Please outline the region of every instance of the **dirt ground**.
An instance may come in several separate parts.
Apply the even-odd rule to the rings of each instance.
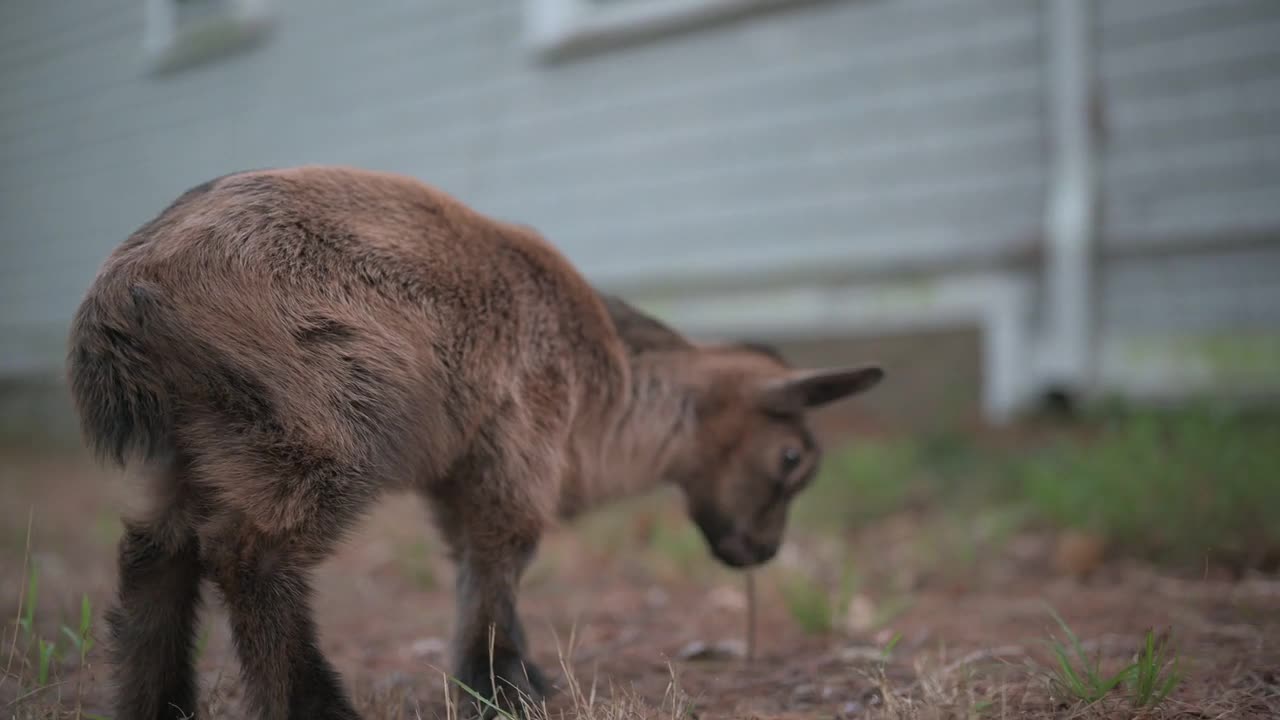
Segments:
[[[919,567],[896,550],[923,532],[920,518],[894,517],[846,537],[817,537],[797,527],[779,560],[757,576],[759,620],[755,659],[687,657],[690,643],[744,642],[746,611],[743,576],[717,567],[687,542],[655,541],[655,526],[680,528],[675,505],[659,499],[633,512],[615,513],[549,537],[525,583],[520,602],[536,658],[562,689],[547,703],[551,715],[573,717],[825,718],[898,717],[1129,717],[1139,715],[1119,696],[1088,707],[1062,694],[1049,680],[1046,640],[1059,631],[1044,604],[1056,608],[1106,668],[1128,661],[1146,630],[1172,631],[1185,680],[1153,717],[1280,718],[1280,581],[1273,577],[1174,576],[1121,560],[1110,560],[1079,577],[1053,571],[1051,538],[1022,533],[961,567]],[[38,652],[12,620],[5,620],[0,656],[9,666],[0,684],[3,718],[110,716],[100,619],[113,591],[117,507],[129,491],[120,474],[96,468],[76,452],[58,456],[8,456],[0,465],[0,613],[18,620],[28,556],[39,568],[36,634],[65,641],[43,688],[34,683]],[[417,499],[391,497],[318,572],[315,582],[323,648],[339,667],[368,718],[444,717],[449,714],[441,671],[453,610],[450,572]],[[829,631],[806,631],[780,590],[789,571],[817,567],[834,553],[857,559],[863,580],[845,607],[836,607]],[[239,718],[236,666],[217,597],[208,591],[207,642],[199,657],[206,717]],[[83,593],[89,596],[97,641],[83,667],[59,627],[76,625]]]

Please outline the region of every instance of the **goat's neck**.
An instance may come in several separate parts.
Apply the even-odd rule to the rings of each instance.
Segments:
[[[686,455],[693,436],[695,417],[694,396],[681,376],[682,367],[679,358],[666,353],[653,353],[632,358],[629,390],[620,407],[611,414],[612,420],[590,434],[593,447],[582,447],[582,470],[573,489],[574,498],[566,498],[570,515],[616,499],[643,493],[673,478]]]

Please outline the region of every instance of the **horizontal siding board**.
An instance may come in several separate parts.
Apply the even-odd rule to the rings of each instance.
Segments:
[[[1226,12],[1238,12],[1244,10],[1262,8],[1273,5],[1272,0],[1124,0],[1116,2],[1105,1],[1094,3],[1100,28],[1104,34],[1135,25],[1143,26],[1149,23],[1163,21],[1168,18],[1185,18],[1189,16],[1201,17]]]
[[[102,136],[135,140],[156,127],[214,112],[223,117],[258,111],[296,113],[301,120],[327,122],[352,116],[354,121],[379,112],[383,122],[396,116],[387,108],[369,108],[344,96],[338,98],[323,66],[300,68],[293,72],[263,75],[258,71],[255,53],[225,59],[220,72],[193,72],[180,78],[146,79],[126,78],[119,88],[94,93],[91,104],[79,99],[73,111],[44,114],[32,109],[31,117],[56,117],[52,126],[31,119],[26,126],[7,128],[1,141],[14,149],[3,158],[11,162],[40,158],[57,148],[68,127],[91,127]],[[476,77],[462,77],[442,66],[432,74],[417,75],[413,86],[402,85],[397,97],[410,94],[426,97],[445,111],[457,98],[510,91],[510,81],[476,84]],[[481,78],[488,76],[484,49],[462,42],[439,50],[439,58],[445,66],[468,66]],[[140,106],[164,106],[167,110],[156,117],[139,117],[131,110]],[[107,61],[124,61],[131,53],[126,49],[109,54]],[[98,136],[82,138],[73,149],[91,144]],[[365,67],[365,74],[377,73],[376,67]]]
[[[1271,134],[1240,137],[1205,137],[1196,143],[1172,144],[1152,150],[1119,148],[1106,159],[1106,181],[1124,184],[1128,181],[1150,182],[1164,179],[1174,184],[1200,178],[1199,187],[1209,187],[1213,184],[1206,174],[1236,172],[1252,177],[1255,181],[1270,178],[1280,179],[1280,127],[1275,127]]]
[[[113,22],[105,24],[83,42],[68,50],[32,59],[27,65],[10,67],[0,81],[0,91],[7,93],[21,92],[27,101],[22,107],[7,107],[0,110],[0,120],[7,124],[13,117],[24,117],[32,113],[48,113],[75,107],[86,94],[105,94],[118,87],[136,82],[144,73],[143,23],[140,14],[133,17],[122,15],[112,18]]]
[[[1110,49],[1175,43],[1187,37],[1227,29],[1280,20],[1280,4],[1270,0],[1122,0],[1118,2],[1107,1],[1095,3],[1099,10],[1099,41],[1104,49]]]
[[[14,81],[20,79],[26,83],[34,75],[44,74],[48,65],[55,65],[66,70],[77,70],[86,65],[101,44],[125,34],[135,39],[134,48],[139,57],[142,51],[142,11],[140,2],[136,14],[116,12],[107,13],[99,17],[85,17],[72,24],[56,38],[46,43],[37,39],[38,44],[29,47],[33,52],[21,55],[14,52],[0,54],[0,61],[11,70],[6,77],[0,79],[0,92],[15,91]],[[73,93],[91,88],[81,83],[81,78],[67,75],[49,87],[47,91],[65,96],[74,97]],[[11,51],[15,49],[20,43],[4,46]]]
[[[1102,294],[1101,321],[1104,332],[1118,334],[1131,331],[1154,332],[1218,331],[1280,328],[1280,251],[1273,247],[1213,254],[1194,254],[1109,261],[1105,267],[1101,279]]]
[[[827,106],[772,110],[715,124],[667,127],[618,139],[616,143],[584,141],[511,156],[494,167],[501,181],[512,186],[525,185],[544,175],[599,180],[598,176],[635,160],[692,168],[717,167],[734,158],[749,157],[768,147],[770,155],[796,152],[808,161],[837,162],[854,148],[873,155],[892,150],[896,145],[950,131],[960,142],[993,125],[1003,128],[1013,138],[1042,135],[1042,128],[1027,119],[1038,111],[1038,78],[1029,72],[1011,71],[995,74],[982,81],[955,82],[948,85],[906,88],[865,100],[855,98],[830,102]]]
[[[1236,286],[1244,288],[1280,286],[1280,278],[1275,271],[1280,265],[1280,247],[1256,247],[1225,252],[1173,254],[1149,257],[1116,258],[1109,260],[1106,269],[1106,287],[1123,290],[1137,294],[1169,294],[1196,287],[1221,288]],[[1274,309],[1280,314],[1280,305]]]
[[[888,62],[905,54],[928,54],[957,41],[972,43],[985,27],[998,36],[1008,33],[1036,34],[1037,8],[1019,0],[898,0],[888,3],[843,0],[770,15],[767,20],[704,30],[593,56],[590,60],[559,66],[549,72],[532,66],[522,73],[534,93],[552,108],[583,107],[584,97],[603,105],[619,102],[649,103],[667,94],[693,95],[741,82],[769,83],[790,73],[799,66],[821,67],[832,63],[861,65]]]
[[[896,230],[959,223],[971,228],[1021,222],[1023,234],[977,233],[960,248],[1010,245],[1035,229],[1042,188],[1031,174],[952,184],[924,183],[884,193],[867,188],[862,192],[822,192],[806,197],[782,199],[749,207],[735,204],[707,207],[691,202],[677,208],[637,207],[624,217],[551,220],[540,223],[554,239],[588,268],[599,257],[616,255],[620,248],[644,248],[645,254],[666,253],[675,258],[694,242],[703,250],[717,248],[726,251],[725,260],[730,263],[740,249],[755,244],[787,244],[798,257],[807,251],[811,238],[842,231],[847,249],[874,254],[882,249],[872,245]],[[1006,202],[1012,209],[992,218],[991,207]],[[888,253],[904,249],[893,245]]]
[[[1280,3],[1263,0],[1131,0],[1120,3],[1099,3],[1100,78],[1105,112],[1104,152],[1101,167],[1104,204],[1104,236],[1107,243],[1151,243],[1163,238],[1194,237],[1229,241],[1235,236],[1280,230],[1280,64]]]
[[[80,17],[69,2],[23,3],[18,27],[0,28],[0,85],[0,216],[7,243],[0,252],[0,327],[49,327],[55,339],[105,254],[185,188],[226,171],[309,162],[343,162],[414,174],[487,211],[541,227],[593,276],[619,282],[691,272],[839,263],[850,267],[932,257],[994,257],[1035,237],[1043,208],[1044,158],[1040,7],[1020,0],[897,0],[891,3],[829,2],[705,29],[553,66],[532,64],[520,44],[521,8],[508,0],[408,0],[360,5],[276,0],[277,29],[263,48],[168,76],[150,77],[142,64],[142,7],[136,0],[113,0]]]
[[[618,218],[557,222],[547,226],[566,235],[590,238],[609,237],[622,244],[629,239],[639,241],[688,232],[687,236],[674,241],[674,249],[690,241],[721,236],[732,243],[756,241],[774,243],[781,237],[794,237],[802,250],[806,223],[813,230],[845,227],[856,230],[869,221],[879,221],[885,225],[933,224],[990,218],[990,208],[998,199],[1033,210],[1037,203],[1038,179],[1030,173],[985,179],[978,178],[954,183],[925,182],[881,192],[865,187],[862,192],[827,191],[751,207],[733,203],[707,206],[701,203],[687,203],[676,209],[655,206],[634,208],[633,214]],[[768,230],[775,221],[789,232],[786,236]],[[1006,214],[1011,217],[1030,217],[1036,213],[1024,210]]]
[[[115,23],[140,18],[143,12],[143,3],[120,0],[105,0],[89,3],[72,0],[7,0],[0,5],[0,67],[15,67],[24,60],[34,57],[49,57],[66,48],[79,47],[82,42],[93,40],[101,27]]]
[[[872,142],[899,124],[913,114],[959,112],[955,123],[985,122],[1001,112],[1020,111],[1015,117],[1029,127],[1037,127],[1040,78],[1034,70],[1003,62],[982,67],[951,63],[952,74],[920,72],[905,67],[884,79],[901,81],[876,92],[849,80],[834,80],[829,87],[802,85],[803,77],[789,88],[785,82],[767,93],[757,87],[734,95],[691,97],[678,104],[662,104],[566,119],[561,129],[541,125],[505,128],[504,142],[515,146],[534,145],[539,149],[513,157],[513,162],[541,162],[542,157],[576,155],[591,157],[597,153],[629,149],[659,150],[673,142],[688,141],[702,142],[732,136],[744,130],[758,132],[803,132],[815,125],[842,126],[854,133],[866,133],[861,142]],[[997,106],[985,111],[973,106],[987,101]],[[671,120],[654,127],[653,116]]]
[[[1208,63],[1274,56],[1280,36],[1280,17],[1259,22],[1211,29],[1191,34],[1173,41],[1115,47],[1104,45],[1099,48],[1099,63],[1104,80],[1137,78],[1152,79],[1176,74],[1184,70],[1194,70]]]
[[[371,155],[419,151],[425,146],[452,155],[444,171],[469,162],[466,155],[455,152],[460,146],[483,137],[465,118],[482,114],[494,105],[495,97],[463,92],[437,96],[438,106],[454,116],[420,117],[418,124],[401,120],[379,123],[364,112],[350,117],[340,111],[319,116],[303,115],[294,119],[281,103],[242,109],[227,116],[214,99],[216,93],[160,116],[94,139],[86,137],[71,147],[81,149],[75,166],[59,165],[56,161],[72,150],[52,135],[45,147],[27,151],[27,157],[8,161],[13,180],[23,185],[57,185],[72,175],[110,173],[118,169],[117,158],[133,154],[141,146],[170,142],[169,148],[181,154],[199,150],[202,145],[210,145],[210,134],[231,133],[245,141],[231,145],[232,152],[242,148],[251,158],[232,169],[270,165],[262,160],[263,154],[320,161],[353,146],[366,148]],[[269,147],[256,137],[265,134],[275,136]],[[282,123],[288,123],[293,132],[281,133]],[[433,174],[440,165],[439,160],[428,166]],[[210,149],[220,151],[215,143]]]
[[[143,3],[139,2],[133,12],[113,12],[94,17],[85,17],[68,26],[62,37],[42,42],[33,49],[37,51],[25,57],[6,57],[0,50],[0,59],[6,60],[8,72],[6,77],[0,79],[0,89],[7,91],[15,89],[15,81],[52,81],[49,91],[59,92],[71,89],[89,89],[80,77],[72,76],[70,72],[90,67],[99,45],[124,36],[128,36],[139,55],[143,48]],[[120,72],[120,68],[99,67],[100,71]]]
[[[733,238],[713,243],[687,242],[680,254],[680,263],[674,263],[659,253],[600,255],[586,259],[574,258],[589,266],[592,277],[603,283],[635,283],[638,278],[658,277],[670,282],[720,276],[728,264],[737,273],[748,276],[766,275],[784,269],[800,268],[838,273],[844,271],[873,272],[878,268],[895,267],[904,262],[972,261],[977,260],[995,262],[1007,260],[1005,243],[974,242],[993,237],[1027,236],[1027,226],[1017,221],[993,221],[986,219],[979,223],[957,223],[899,228],[816,227],[803,219],[790,228],[770,226],[771,244],[758,243],[748,246],[732,246]],[[802,237],[805,243],[798,249],[792,239]],[[726,253],[725,247],[733,247],[732,253]]]
[[[918,181],[919,177],[973,179],[1017,174],[1034,177],[1042,168],[1042,137],[1028,128],[993,125],[959,134],[942,127],[938,132],[901,134],[892,141],[871,146],[849,143],[827,135],[809,136],[810,142],[789,152],[754,153],[759,146],[744,145],[737,153],[722,154],[717,162],[681,167],[664,154],[655,159],[636,154],[624,163],[624,173],[601,163],[593,173],[572,174],[570,181],[538,184],[534,171],[523,187],[512,186],[503,196],[502,208],[507,212],[537,218],[568,217],[576,207],[589,206],[595,215],[611,218],[624,216],[638,201],[658,207],[675,207],[686,202],[710,205],[752,204],[753,198],[765,197],[784,187],[797,196],[842,190],[891,194],[895,187]]]
[[[543,86],[517,97],[516,112],[508,123],[508,131],[531,137],[561,128],[574,132],[579,124],[611,129],[625,135],[628,130],[642,131],[653,122],[643,113],[658,110],[671,113],[673,123],[722,121],[744,111],[816,102],[845,101],[861,96],[870,101],[906,86],[935,85],[962,80],[981,82],[982,73],[1007,70],[1037,61],[1034,26],[1016,17],[989,28],[981,27],[924,37],[878,51],[852,46],[824,53],[796,52],[794,61],[747,69],[738,61],[735,71],[719,76],[681,72],[682,60],[674,54],[650,70],[654,77],[670,77],[674,80],[595,94],[586,101],[564,99]]]
[[[1216,83],[1157,96],[1138,98],[1112,95],[1107,107],[1105,142],[1122,149],[1151,145],[1184,144],[1197,142],[1202,138],[1195,133],[1216,133],[1220,136],[1239,137],[1245,135],[1275,132],[1280,121],[1280,72],[1238,76],[1232,84]]]
[[[1269,186],[1256,186],[1245,189],[1164,192],[1144,196],[1135,194],[1119,196],[1111,201],[1106,210],[1107,220],[1105,238],[1108,243],[1120,245],[1135,243],[1147,246],[1169,240],[1192,239],[1220,239],[1226,243],[1238,237],[1277,232],[1277,210],[1280,206],[1280,183]]]
[[[771,99],[774,106],[795,106],[862,91],[879,93],[903,84],[899,77],[908,75],[908,86],[952,81],[959,74],[974,78],[998,69],[1034,66],[1038,55],[1033,14],[1023,13],[993,25],[978,24],[964,32],[950,31],[878,49],[841,47],[824,54],[808,48],[792,62],[743,73],[740,57],[723,53],[734,62],[734,71],[718,76],[711,72],[683,73],[690,78],[683,82],[648,83],[628,91],[585,95],[576,87],[574,100],[566,103],[540,83],[537,92],[524,94],[525,102],[513,107],[513,115],[502,120],[514,143],[558,135],[580,140],[584,131],[607,129],[611,136],[650,131],[649,113],[660,112],[674,123],[703,125],[761,107],[762,96]],[[433,104],[440,87],[428,73],[420,86],[426,94],[407,94],[401,77],[371,112],[402,114],[416,105]],[[448,68],[493,55],[484,48],[477,48],[460,35],[464,57],[452,58],[448,48],[433,48],[431,56],[440,80],[456,76]],[[325,83],[357,88],[376,86],[378,73],[370,72],[384,63],[367,66],[345,57],[343,64],[355,68],[351,77],[325,75]],[[677,77],[685,59],[674,53],[663,67],[631,69],[634,76]],[[515,90],[510,79],[501,78],[485,91],[509,97]],[[193,86],[184,95],[198,102],[209,93]],[[306,97],[295,90],[287,98],[292,108],[306,102]],[[119,97],[120,107],[132,107],[141,98]],[[147,129],[128,125],[121,130],[139,134]],[[85,116],[100,121],[105,107]],[[180,108],[184,97],[164,99]],[[362,106],[357,97],[348,99],[352,108]],[[475,73],[482,77],[488,74],[483,64]],[[493,129],[482,125],[477,132]]]
[[[1280,48],[1272,48],[1258,52],[1241,54],[1233,52],[1226,52],[1204,58],[1200,61],[1161,71],[1128,74],[1117,72],[1104,73],[1100,79],[1101,92],[1113,103],[1135,104],[1177,96],[1253,78],[1273,78],[1280,66]]]
[[[1145,333],[1178,333],[1192,331],[1232,331],[1280,328],[1280,316],[1274,310],[1280,303],[1280,286],[1236,287],[1228,286],[1192,287],[1161,291],[1142,296],[1125,291],[1107,302],[1109,308],[1102,332],[1109,334],[1139,329]]]
[[[250,72],[240,73],[239,80],[252,79],[265,93],[228,93],[224,100],[238,97],[251,101],[277,94],[295,102],[308,100],[314,91],[331,92],[336,86],[350,89],[344,97],[352,107],[367,99],[359,94],[368,85],[380,86],[371,100],[386,99],[386,94],[412,94],[415,89],[430,86],[442,80],[459,79],[457,64],[464,63],[478,75],[498,69],[498,62],[487,48],[477,47],[475,21],[434,25],[403,21],[394,25],[410,42],[393,43],[400,57],[366,56],[359,51],[367,46],[387,53],[385,35],[378,35],[379,43],[358,44],[320,59],[306,49],[325,42],[311,37],[305,27],[293,27],[296,17],[290,16],[279,20],[284,29],[272,36],[275,71],[266,75]],[[128,108],[131,93],[170,90],[179,98],[200,97],[200,92],[189,79],[205,75],[236,80],[237,74],[224,71],[236,65],[236,58],[226,58],[221,68],[195,68],[174,78],[147,79],[141,59],[142,26],[128,26],[106,41],[114,50],[110,62],[102,63],[101,48],[90,46],[80,53],[63,57],[55,67],[41,67],[41,74],[24,76],[32,96],[31,107],[22,112],[59,112],[80,110],[78,98],[91,91],[117,103],[117,108]],[[252,53],[245,58],[250,70],[259,69]],[[396,72],[385,72],[390,65]]]
[[[760,121],[728,124],[722,130],[661,132],[653,142],[639,137],[634,145],[586,145],[568,150],[559,157],[551,153],[512,154],[494,162],[492,168],[506,183],[502,194],[520,197],[522,187],[534,187],[551,175],[562,182],[541,192],[545,195],[585,184],[595,186],[620,165],[641,159],[663,171],[638,177],[654,185],[686,175],[716,175],[743,165],[740,158],[758,156],[760,147],[770,147],[769,160],[775,164],[810,163],[819,168],[847,162],[852,169],[882,172],[885,161],[907,151],[909,160],[927,165],[918,171],[964,173],[973,170],[974,164],[948,166],[948,162],[930,163],[930,152],[945,160],[948,146],[978,142],[989,148],[1000,144],[999,133],[1007,133],[1008,153],[1029,163],[1040,163],[1040,129],[1017,119],[1017,110],[1031,110],[1038,100],[1029,87],[1011,97],[981,96],[949,102],[940,90],[936,112],[930,112],[929,93],[917,93],[912,100],[921,102],[916,109],[886,107],[883,112],[856,112],[846,116],[838,112],[791,113],[776,119],[765,116]],[[427,143],[393,137],[354,138],[338,129],[331,133],[359,146],[370,156],[384,146],[388,155],[413,155],[422,160],[432,179],[456,175],[472,161],[465,147],[467,133],[432,133]],[[76,168],[78,177],[102,175],[104,182],[118,170],[120,157],[134,150],[128,142],[121,142],[96,148]],[[302,145],[315,140],[316,126],[301,127],[294,141]],[[39,193],[41,182],[15,177],[15,184]],[[151,134],[156,145],[167,146],[165,133]],[[178,125],[169,131],[180,137],[188,129]],[[992,154],[991,162],[1005,163],[1011,158]],[[444,149],[444,155],[431,153],[431,146]],[[901,167],[900,172],[913,172],[913,167]]]
[[[1113,149],[1103,161],[1104,171],[1109,175],[1124,173],[1133,166],[1141,166],[1136,172],[1143,173],[1150,165],[1171,164],[1196,164],[1200,162],[1210,166],[1221,166],[1225,163],[1238,163],[1244,168],[1248,166],[1265,166],[1268,173],[1274,170],[1273,143],[1280,128],[1270,111],[1238,112],[1207,117],[1197,117],[1189,113],[1186,118],[1149,127],[1145,133],[1137,130],[1112,136],[1108,145]],[[1255,157],[1239,152],[1240,146],[1256,146],[1259,152]],[[1228,156],[1220,158],[1210,158],[1206,156],[1220,150]]]

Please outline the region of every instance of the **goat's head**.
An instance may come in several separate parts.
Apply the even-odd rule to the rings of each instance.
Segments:
[[[776,353],[754,346],[700,348],[690,353],[696,420],[678,482],[685,491],[689,512],[716,557],[729,566],[743,568],[761,564],[772,558],[782,544],[790,502],[811,482],[821,462],[821,451],[808,427],[807,412],[870,389],[884,377],[882,369],[872,366],[804,371],[788,367]]]

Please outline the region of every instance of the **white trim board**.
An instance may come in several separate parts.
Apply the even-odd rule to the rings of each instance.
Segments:
[[[612,2],[593,2],[589,0],[524,0],[524,41],[527,48],[544,61],[587,49],[629,42],[646,37],[684,30],[708,23],[789,6],[816,2],[820,0],[616,0]]]
[[[703,298],[635,298],[634,303],[690,335],[719,337],[761,335],[779,339],[811,336],[816,333],[837,332],[871,335],[877,333],[973,325],[979,329],[982,339],[983,411],[994,422],[1006,422],[1027,405],[1034,387],[1029,315],[1033,294],[1030,282],[1015,272],[989,272],[893,283],[872,283],[856,285],[791,287],[754,292],[727,293]]]
[[[211,5],[206,16],[184,23],[175,4],[182,0],[146,0],[143,51],[146,70],[156,75],[179,70],[251,48],[262,41],[271,30],[273,19],[268,0],[209,0]]]

